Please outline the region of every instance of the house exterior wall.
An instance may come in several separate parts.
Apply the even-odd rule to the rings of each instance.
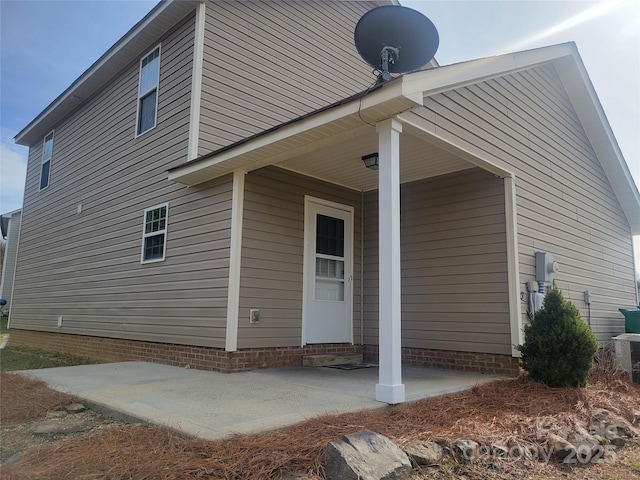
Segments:
[[[354,207],[353,270],[353,303],[354,335],[355,343],[360,343],[360,279],[361,237],[360,218],[361,193],[275,167],[269,167],[251,172],[246,175],[241,270],[238,348],[248,348],[302,345],[303,266],[304,244],[304,200],[307,195]],[[249,324],[249,309],[260,309],[260,324]]]
[[[5,299],[10,306],[16,262],[17,251],[22,211],[17,211],[12,214],[9,220],[2,269],[2,273],[0,283],[0,298]]]
[[[166,170],[185,161],[187,153],[194,31],[194,18],[192,14],[144,50],[143,55],[161,43],[157,127],[135,138],[139,64],[139,58],[128,65],[92,97],[83,102],[72,115],[56,125],[49,187],[39,192],[42,139],[30,147],[20,248],[18,256],[11,328],[224,348],[231,206],[231,177],[226,177],[190,189],[167,181]],[[165,261],[141,265],[143,209],[168,202],[168,229]],[[61,315],[63,327],[56,326]]]
[[[330,2],[210,1],[206,3],[201,93],[192,93],[195,49],[199,46],[197,8],[185,20],[145,48],[142,57],[161,43],[161,56],[157,127],[135,138],[139,59],[135,59],[90,98],[82,99],[74,112],[51,128],[55,131],[50,186],[38,191],[43,139],[30,146],[24,213],[24,234],[17,272],[17,305],[11,319],[13,329],[74,334],[78,340],[94,336],[214,348],[225,348],[230,237],[232,184],[230,176],[190,188],[166,181],[166,170],[183,163],[189,156],[190,122],[194,122],[190,101],[200,96],[198,153],[206,153],[365,89],[376,79],[353,46],[353,31],[360,16],[378,4],[374,1]],[[248,255],[242,293],[241,318],[247,318],[249,305],[263,309],[260,326],[251,329],[241,323],[239,348],[300,346],[301,298],[297,307],[275,308],[260,290],[265,279],[256,273],[267,260],[250,256],[258,250],[249,232],[246,242]],[[158,263],[140,264],[143,210],[167,202],[169,207],[166,259]],[[303,229],[299,230],[300,268],[265,290],[274,295],[297,275],[300,279],[290,295],[301,295]],[[343,194],[324,184],[305,178],[311,194],[340,201]],[[247,228],[268,225],[270,220],[251,217],[261,209],[248,199]],[[346,203],[360,205],[360,194],[350,192]],[[359,327],[359,300],[355,300],[356,323]],[[276,242],[289,235],[274,232]],[[277,328],[269,319],[285,320]],[[303,216],[303,194],[298,206]]]
[[[555,279],[563,294],[579,308],[584,318],[588,321],[588,310],[583,301],[583,291],[592,291],[591,319],[592,329],[600,341],[607,341],[613,335],[623,333],[624,326],[622,317],[617,310],[620,306],[633,305],[635,298],[631,232],[629,224],[584,131],[553,65],[547,65],[425,98],[424,107],[416,109],[413,114],[437,135],[476,154],[487,158],[516,175],[519,264],[521,290],[526,291],[524,282],[535,279],[535,252],[544,251],[553,254],[560,267]]]
[[[359,56],[353,43],[353,33],[358,20],[367,11],[377,6],[374,1],[309,1],[281,2],[252,0],[248,1],[209,1],[206,5],[203,76],[200,117],[199,154],[204,154],[248,137],[364,90],[375,81],[370,68]]]
[[[506,232],[503,181],[484,171],[476,168],[401,185],[401,224],[402,346],[408,349],[431,349],[506,355],[511,353],[507,273]],[[365,247],[364,254],[364,344],[378,345],[378,191],[365,193],[364,216]]]

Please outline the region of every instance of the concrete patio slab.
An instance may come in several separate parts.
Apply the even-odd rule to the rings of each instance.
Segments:
[[[116,363],[54,368],[18,372],[23,375],[45,381],[53,389],[78,396],[88,402],[93,408],[160,425],[168,426],[197,437],[208,439],[222,438],[231,434],[260,432],[290,425],[327,413],[339,413],[386,407],[375,399],[375,385],[378,379],[378,368],[371,368],[346,371],[323,367],[301,367],[259,370],[230,374],[224,374],[143,362]],[[450,393],[470,388],[475,385],[502,378],[473,372],[463,372],[412,367],[404,367],[403,372],[407,401]]]

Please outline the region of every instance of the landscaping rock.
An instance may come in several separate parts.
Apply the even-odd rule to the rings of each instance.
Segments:
[[[478,457],[478,451],[480,444],[474,441],[465,439],[461,439],[454,442],[454,446],[466,461],[475,461]]]
[[[606,438],[610,440],[613,435],[620,437],[625,436],[630,438],[640,436],[640,429],[636,428],[628,421],[619,415],[613,414],[607,410],[601,409],[594,412],[592,416],[592,423],[599,431],[606,431]]]
[[[609,443],[617,447],[624,447],[627,441],[616,433],[611,432],[607,435],[606,439]]]
[[[429,466],[438,465],[446,455],[441,445],[432,441],[430,442],[423,442],[413,443],[407,446],[404,450],[412,462],[417,465],[424,466]]]
[[[597,451],[600,446],[600,439],[597,437],[591,434],[582,426],[576,423],[574,426],[574,430],[573,434],[569,438],[570,443],[577,447],[586,446],[593,452]]]
[[[493,455],[499,458],[508,458],[509,456],[510,451],[508,446],[496,444],[492,444],[491,447],[491,451]]]
[[[47,420],[48,419],[58,419],[65,418],[68,414],[66,411],[62,410],[54,410],[52,411],[48,411],[46,415]]]
[[[330,443],[325,450],[325,472],[329,480],[403,480],[409,478],[412,468],[408,457],[398,446],[385,436],[365,430],[352,434],[344,436],[341,440]]]
[[[80,403],[70,403],[72,404],[64,405],[63,407],[66,412],[70,414],[75,414],[80,413],[86,410],[86,406]]]
[[[17,462],[22,459],[23,455],[22,452],[17,452],[4,461],[2,464],[6,466],[11,464]]]
[[[431,439],[431,441],[441,446],[446,454],[451,454],[453,451],[453,447],[451,443],[447,440],[443,438],[435,437]]]
[[[547,441],[552,452],[554,457],[559,461],[564,461],[567,457],[571,458],[575,458],[576,453],[576,449],[574,445],[570,443],[567,439],[555,434],[549,434]]]
[[[68,419],[63,420],[47,420],[39,423],[33,430],[33,435],[44,435],[65,434],[81,432],[90,430],[95,426],[94,422],[83,420]]]

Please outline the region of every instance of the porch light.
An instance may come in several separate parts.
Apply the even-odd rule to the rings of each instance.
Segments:
[[[362,160],[365,166],[370,169],[374,170],[378,170],[379,167],[378,162],[378,152],[376,152],[362,157]]]

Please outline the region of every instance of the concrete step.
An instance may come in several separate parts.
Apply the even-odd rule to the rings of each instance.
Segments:
[[[357,363],[363,363],[363,358],[362,354],[356,354],[334,353],[332,354],[325,354],[309,355],[303,356],[303,366],[317,367]]]

